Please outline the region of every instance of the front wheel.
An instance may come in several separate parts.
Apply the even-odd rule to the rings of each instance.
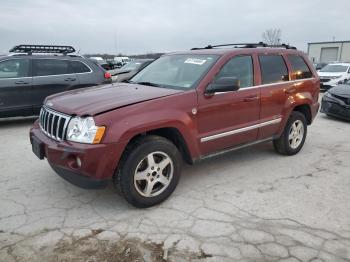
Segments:
[[[182,158],[176,146],[171,142],[163,137],[155,136],[149,136],[137,140],[128,148],[122,160],[121,165],[114,179],[121,192],[127,201],[134,206],[143,208],[152,206],[160,203],[166,199],[175,189],[179,180],[181,172]]]
[[[300,151],[304,144],[306,138],[307,130],[307,124],[305,116],[301,112],[293,111],[290,116],[283,132],[281,136],[273,141],[274,147],[277,152],[284,155],[295,155]]]

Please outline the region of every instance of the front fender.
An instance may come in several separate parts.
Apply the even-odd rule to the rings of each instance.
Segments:
[[[173,100],[163,99],[160,101],[150,101],[125,107],[96,116],[95,121],[97,125],[106,125],[106,133],[102,143],[112,143],[119,142],[125,145],[135,136],[159,129],[164,128],[175,128],[182,136],[193,159],[199,157],[199,152],[197,140],[197,122],[195,116],[191,112],[193,107],[197,102],[195,93],[193,96],[182,97],[182,99],[177,99],[175,103]]]

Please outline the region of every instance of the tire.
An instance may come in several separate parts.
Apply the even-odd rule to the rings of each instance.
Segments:
[[[114,177],[114,183],[127,201],[132,205],[139,208],[146,208],[156,205],[160,203],[170,196],[177,186],[181,173],[182,161],[182,157],[176,146],[170,141],[162,137],[152,135],[140,138],[128,146],[122,158],[121,163]]]
[[[298,153],[304,145],[307,133],[307,122],[305,116],[301,113],[297,111],[293,111],[290,116],[288,120],[284,130],[281,136],[273,141],[273,144],[276,151],[281,154],[290,156]]]

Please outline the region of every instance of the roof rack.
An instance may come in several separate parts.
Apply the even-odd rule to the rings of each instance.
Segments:
[[[233,46],[235,48],[240,48],[238,47],[245,48],[256,48],[260,47],[275,48],[298,49],[296,47],[288,45],[289,44],[273,45],[269,45],[263,42],[259,42],[257,43],[239,43],[229,44],[213,45],[209,45],[203,48],[194,48],[190,49],[192,50],[211,49],[221,47]]]
[[[75,49],[71,46],[67,46],[49,45],[17,45],[10,49],[9,52],[18,53],[26,53],[30,55],[30,54],[35,53],[45,53],[64,54],[64,55],[75,52]]]

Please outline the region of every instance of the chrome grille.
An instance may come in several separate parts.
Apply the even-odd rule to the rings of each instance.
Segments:
[[[321,78],[320,81],[322,83],[328,82],[332,79],[325,78]]]
[[[44,106],[41,109],[39,117],[39,124],[41,129],[46,135],[55,140],[60,141],[64,140],[66,134],[67,126],[69,122],[70,118],[70,116],[62,113],[57,112]]]

